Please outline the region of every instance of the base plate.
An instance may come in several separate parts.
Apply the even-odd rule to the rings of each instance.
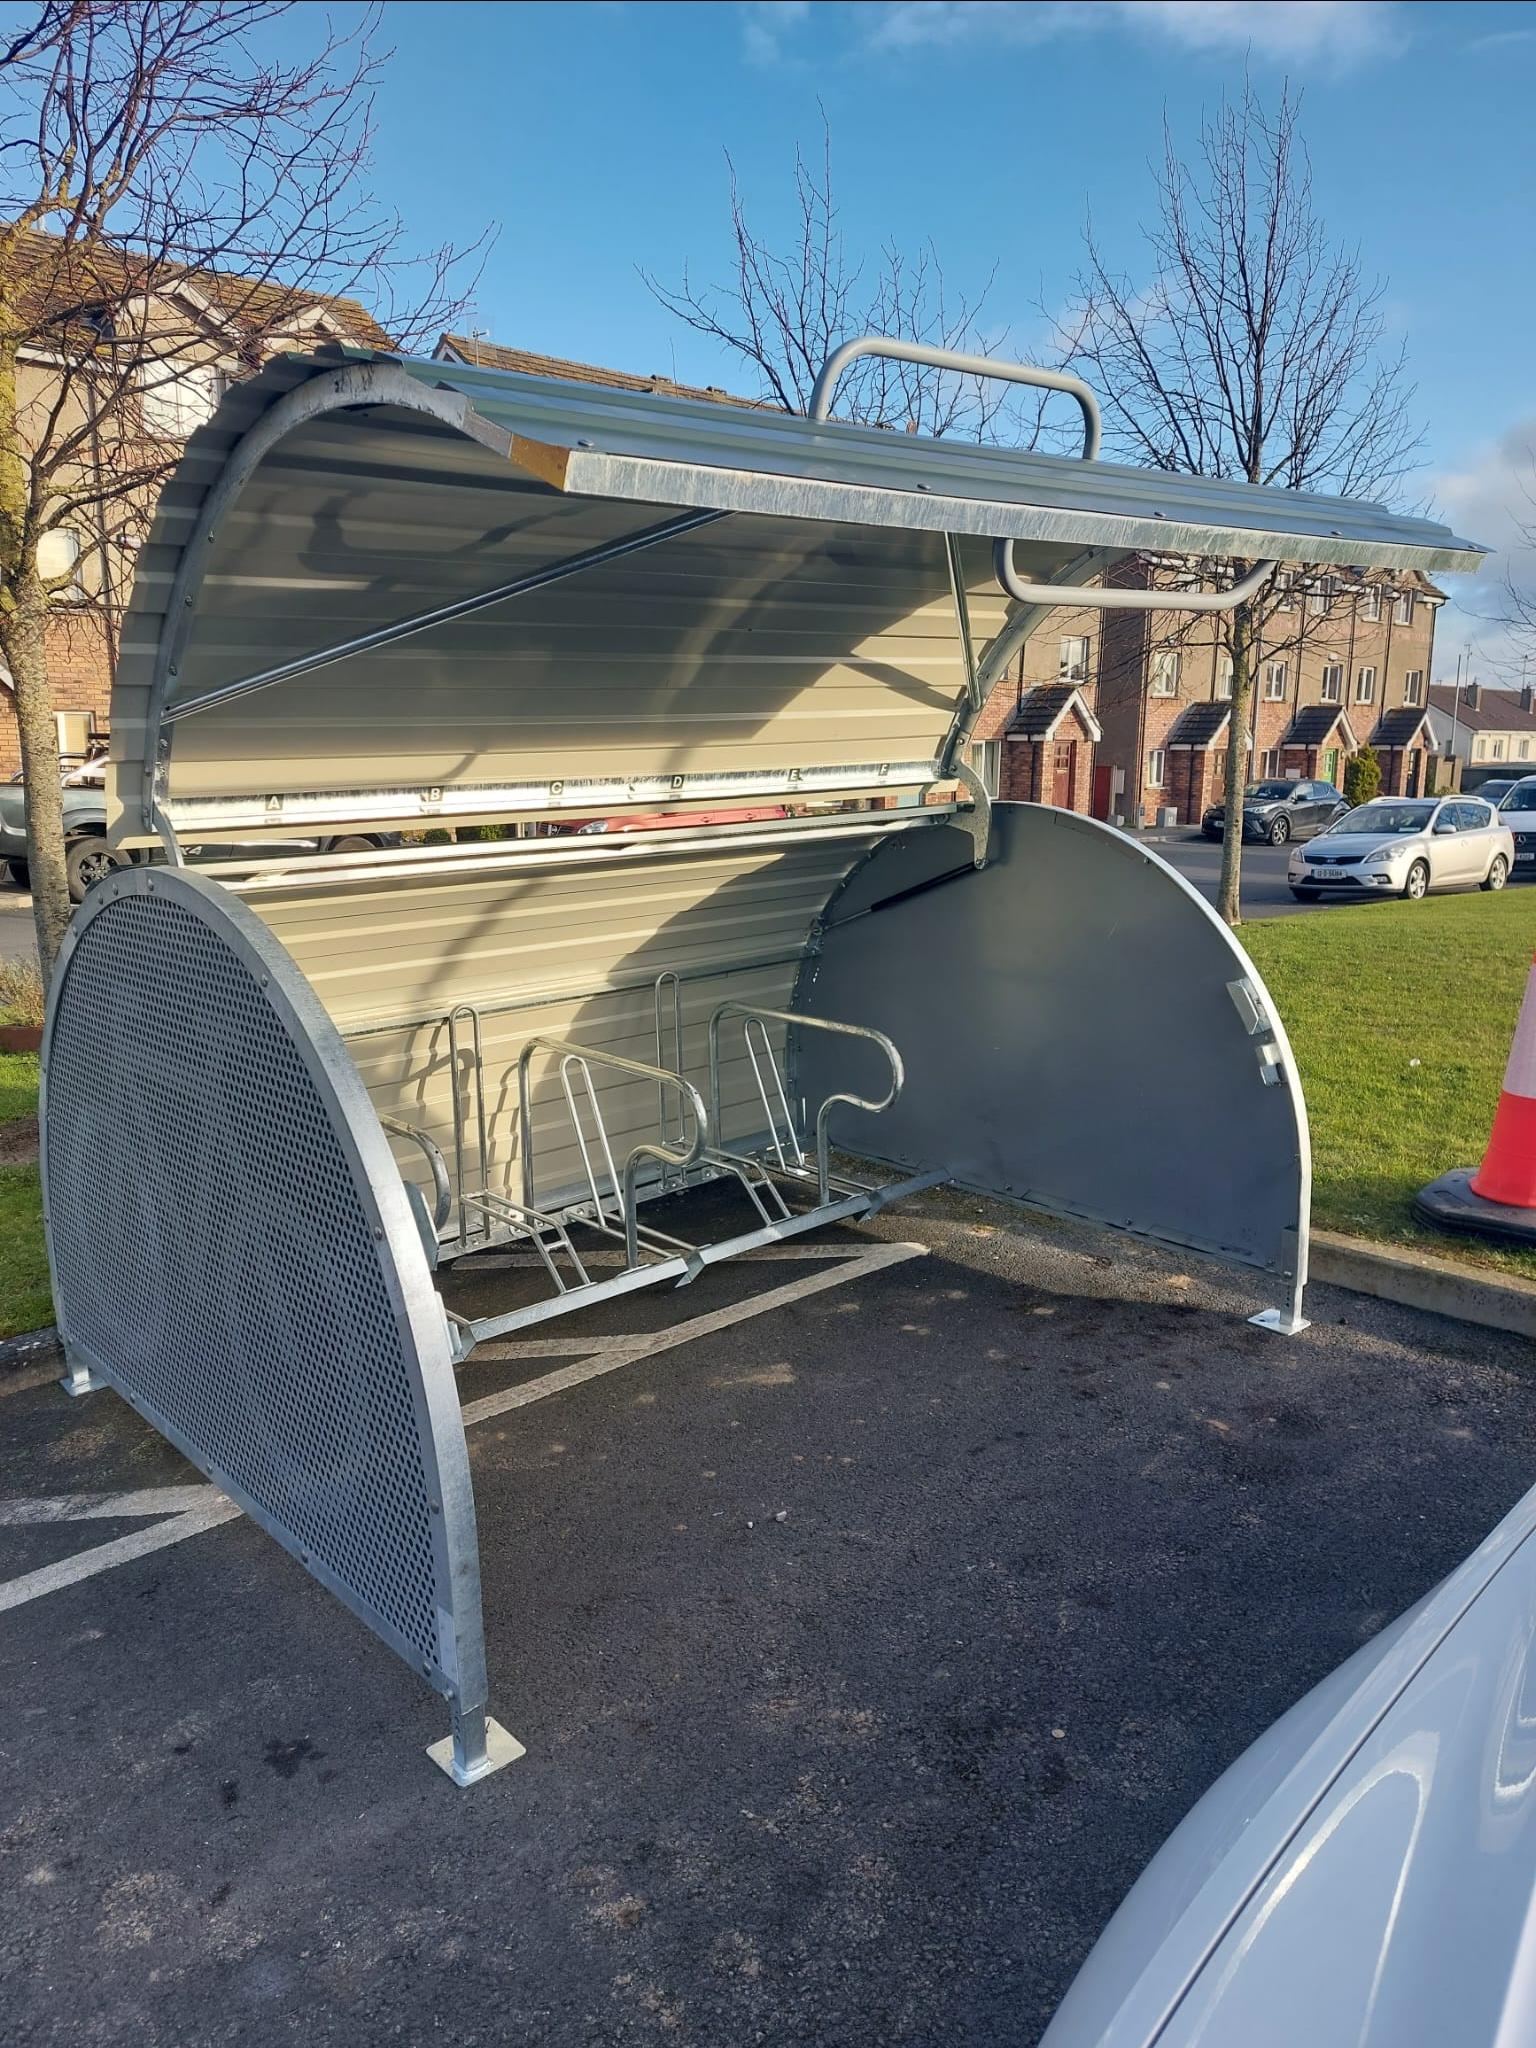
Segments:
[[[526,1754],[525,1746],[492,1718],[486,1717],[486,1754],[483,1762],[473,1772],[461,1773],[455,1761],[453,1739],[450,1735],[428,1746],[426,1753],[432,1761],[458,1784],[464,1786],[476,1783]]]
[[[1253,1325],[1277,1334],[1290,1335],[1298,1334],[1311,1326],[1310,1319],[1277,1308],[1262,1311],[1247,1319]]]
[[[1472,1191],[1470,1185],[1475,1169],[1453,1169],[1419,1191],[1414,1200],[1414,1212],[1420,1219],[1444,1230],[1477,1235],[1517,1246],[1536,1247],[1536,1210],[1510,1206],[1486,1200]]]

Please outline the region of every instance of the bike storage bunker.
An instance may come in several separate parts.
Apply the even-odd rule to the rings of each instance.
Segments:
[[[1098,460],[1097,407],[1075,379],[865,337],[829,360],[808,417],[356,352],[280,360],[233,391],[189,444],[141,557],[113,700],[112,834],[147,857],[98,885],[77,913],[52,989],[45,1044],[43,1165],[49,1249],[72,1391],[112,1385],[450,1701],[453,1731],[432,1753],[463,1784],[518,1750],[488,1716],[475,1515],[454,1368],[476,1345],[636,1288],[683,1285],[714,1261],[845,1219],[941,1177],[1261,1271],[1278,1284],[1274,1328],[1300,1328],[1310,1183],[1306,1118],[1291,1051],[1258,975],[1226,928],[1168,867],[1109,827],[1035,805],[991,804],[968,764],[968,728],[985,695],[1052,604],[1170,604],[1173,594],[1080,586],[1133,550],[1200,558],[1228,607],[1281,560],[1468,570],[1480,552],[1435,524],[1322,497],[1124,468]],[[1084,412],[1082,458],[940,442],[827,418],[845,361],[868,349],[1063,390]],[[490,1246],[508,1251],[506,1301],[473,1320],[445,1307],[434,1274]],[[363,853],[260,857],[259,840],[371,829],[392,839]],[[675,827],[555,836],[536,827],[626,814],[673,812]],[[444,839],[467,825],[500,825],[513,836]],[[699,824],[700,810],[754,812],[749,822]]]

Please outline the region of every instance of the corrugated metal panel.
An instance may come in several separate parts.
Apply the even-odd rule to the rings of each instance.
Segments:
[[[454,1131],[448,1013],[459,1004],[474,1005],[481,1015],[493,1178],[504,1187],[520,1156],[516,1111],[518,1056],[528,1039],[542,1034],[593,1044],[634,1059],[656,1061],[654,980],[667,969],[681,979],[685,1073],[708,1099],[706,1020],[726,998],[788,1008],[813,923],[838,885],[891,822],[876,815],[866,831],[798,844],[734,847],[719,841],[596,863],[576,844],[569,866],[550,872],[549,847],[511,848],[494,873],[439,876],[426,866],[415,877],[314,889],[260,886],[241,892],[292,955],[345,1036],[377,1108],[428,1132],[452,1162]],[[535,1094],[541,1191],[569,1191],[581,1174],[551,1062],[540,1060]],[[595,1072],[617,1158],[657,1129],[657,1090]],[[757,1135],[764,1121],[749,1069],[732,1039],[721,1072],[727,1138]],[[420,1151],[396,1140],[400,1168],[425,1187]]]
[[[894,761],[920,781],[964,695],[943,535],[1021,536],[1020,573],[1040,581],[1088,543],[1469,569],[1479,552],[1437,525],[1331,499],[949,442],[453,366],[372,361],[345,370],[288,360],[234,391],[167,488],[136,582],[112,708],[117,791],[138,826],[158,661],[170,707],[298,656],[309,655],[650,526],[676,507],[730,507],[737,515],[560,583],[181,721],[160,774],[160,793],[183,830],[213,823],[219,804],[296,802],[313,822],[360,818],[357,792],[389,792],[367,815],[419,816],[455,791],[449,809],[511,812],[554,800],[510,796],[513,785],[806,773],[863,787]],[[316,413],[271,446],[208,536],[203,506],[247,428],[266,432],[273,405],[340,404],[345,377],[393,400]],[[1006,616],[983,538],[962,543],[975,645],[984,646]]]

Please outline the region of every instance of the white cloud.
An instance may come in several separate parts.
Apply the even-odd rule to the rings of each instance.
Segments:
[[[1506,583],[1512,583],[1536,603],[1536,548],[1526,534],[1536,528],[1536,415],[1516,422],[1504,434],[1472,451],[1463,464],[1434,478],[1433,494],[1441,515],[1464,537],[1483,543],[1494,551],[1476,579],[1447,579],[1452,602],[1441,615],[1437,637],[1437,669],[1446,670],[1464,646],[1472,644],[1476,665],[1490,681],[1518,680],[1522,654],[1536,655],[1536,648],[1501,622],[1508,607]]]
[[[882,0],[882,4],[858,9],[868,46],[895,52],[984,41],[1037,44],[1063,36],[1131,29],[1145,36],[1198,51],[1243,52],[1283,62],[1319,61],[1341,67],[1400,45],[1404,37],[1396,0],[1079,0],[1073,5],[1061,0]]]
[[[785,40],[793,35],[810,15],[810,0],[753,0],[741,8],[743,49],[750,63],[767,66],[777,63],[783,57]]]

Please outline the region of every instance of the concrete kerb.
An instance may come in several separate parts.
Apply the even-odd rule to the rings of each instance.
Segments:
[[[1350,1291],[1495,1330],[1536,1338],[1536,1282],[1471,1266],[1405,1246],[1390,1246],[1316,1230],[1311,1234],[1310,1271],[1312,1279]]]

